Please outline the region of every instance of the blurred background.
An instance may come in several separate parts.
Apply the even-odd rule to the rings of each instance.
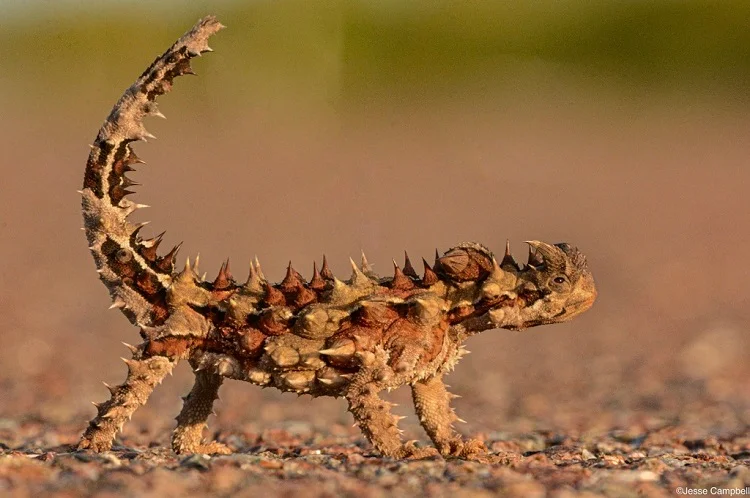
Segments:
[[[99,282],[81,230],[79,195],[89,145],[114,102],[151,61],[202,16],[213,12],[227,27],[210,43],[216,52],[193,63],[198,78],[181,78],[160,105],[169,120],[146,123],[158,139],[135,148],[149,164],[138,169],[136,201],[151,204],[152,235],[168,229],[165,245],[185,240],[180,258],[200,253],[202,268],[215,276],[222,260],[230,256],[235,277],[244,280],[249,259],[257,254],[269,278],[280,280],[290,258],[306,276],[324,252],[337,273],[348,276],[348,258],[364,249],[377,270],[387,273],[406,248],[415,260],[469,239],[482,242],[500,253],[507,237],[525,262],[524,240],[568,241],[587,253],[601,296],[592,310],[571,323],[515,332],[490,330],[468,342],[472,352],[447,381],[462,397],[456,404],[466,433],[502,434],[549,431],[573,435],[686,422],[707,433],[745,430],[750,420],[750,301],[748,297],[750,97],[750,3],[741,0],[589,2],[579,0],[510,2],[304,0],[235,2],[0,1],[0,238],[0,314],[4,319],[0,357],[0,431],[38,419],[69,428],[69,440],[39,433],[39,445],[72,443],[94,413],[89,401],[107,398],[100,380],[120,384],[126,373],[120,341],[137,342],[139,332],[109,307],[108,293]],[[228,381],[211,428],[224,433],[249,434],[301,422],[354,434],[344,400],[309,399]],[[126,427],[124,436],[137,444],[164,443],[193,377],[183,364]],[[394,393],[402,414],[411,415],[408,389]],[[412,416],[403,421],[408,437],[425,439]]]

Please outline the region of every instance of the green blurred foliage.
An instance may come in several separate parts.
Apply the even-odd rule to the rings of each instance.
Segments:
[[[221,85],[225,96],[250,102],[258,93],[269,99],[292,96],[295,103],[316,101],[330,104],[395,94],[418,96],[453,88],[457,82],[474,81],[500,87],[531,67],[539,79],[553,79],[562,73],[608,86],[642,87],[650,91],[678,90],[707,94],[722,92],[744,96],[750,82],[750,3],[745,0],[703,0],[643,0],[587,2],[580,0],[510,2],[490,1],[410,1],[282,0],[278,1],[203,3],[186,7],[174,2],[155,8],[144,2],[115,3],[84,9],[75,4],[52,11],[42,11],[0,25],[3,71],[0,82],[8,106],[17,94],[41,100],[79,91],[94,98],[115,96],[133,77],[133,67],[145,67],[148,54],[155,55],[203,14],[213,12],[229,27],[212,44],[221,49],[221,61],[213,60],[207,85]],[[124,82],[112,89],[112,81]]]

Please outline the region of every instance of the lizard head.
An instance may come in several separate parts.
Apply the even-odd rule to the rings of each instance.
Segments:
[[[529,241],[529,260],[524,266],[516,263],[507,247],[503,261],[498,264],[490,251],[480,244],[468,243],[454,248],[440,258],[436,267],[456,289],[453,307],[455,311],[449,319],[452,324],[462,323],[466,330],[475,332],[492,328],[519,330],[539,325],[557,323],[567,321],[584,312],[592,306],[597,296],[596,288],[584,256],[578,249],[566,243],[550,244],[538,241]]]
[[[516,276],[518,280],[516,287],[519,302],[521,323],[511,324],[510,328],[525,328],[533,326],[567,321],[584,312],[592,306],[597,296],[597,292],[592,275],[588,268],[585,256],[576,248],[566,243],[560,243],[552,245],[537,241],[529,241],[529,260],[523,269],[516,266]]]

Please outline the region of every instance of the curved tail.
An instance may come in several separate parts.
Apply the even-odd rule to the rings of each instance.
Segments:
[[[101,279],[108,288],[113,300],[113,307],[120,308],[130,321],[141,327],[150,327],[162,324],[168,316],[166,293],[171,281],[178,245],[162,257],[156,253],[163,234],[145,241],[137,234],[145,223],[137,224],[131,223],[126,219],[134,210],[146,206],[132,202],[126,196],[132,193],[128,188],[136,184],[124,175],[133,169],[131,165],[142,162],[131,149],[131,143],[153,137],[143,126],[144,116],[163,116],[158,110],[155,100],[158,96],[170,91],[174,77],[192,73],[189,59],[211,50],[207,43],[209,37],[224,27],[211,15],[198,21],[195,26],[152,63],[116,103],[97,135],[86,165],[82,194],[84,229]]]

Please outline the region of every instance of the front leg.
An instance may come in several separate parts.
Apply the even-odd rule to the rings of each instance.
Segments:
[[[213,402],[218,398],[218,391],[223,381],[222,375],[200,370],[195,372],[195,383],[190,393],[184,397],[183,407],[177,418],[177,426],[173,433],[172,440],[173,452],[180,454],[191,453],[214,454],[230,454],[231,450],[221,443],[214,441],[207,443],[202,443],[203,431],[207,424],[207,419],[212,413]]]
[[[485,445],[480,441],[473,439],[464,441],[459,433],[453,429],[452,424],[455,420],[460,420],[450,406],[450,401],[454,396],[447,391],[441,376],[435,376],[412,384],[412,395],[416,412],[421,424],[439,451],[441,455],[469,459],[481,459],[487,452]]]
[[[388,380],[393,378],[392,370],[384,365],[376,368],[369,367],[362,370],[355,375],[347,389],[346,398],[349,404],[349,410],[353,415],[357,424],[366,437],[377,450],[385,456],[398,459],[407,458],[424,458],[438,455],[434,448],[418,448],[411,442],[403,443],[400,436],[401,432],[397,426],[399,418],[391,414],[390,410],[393,404],[383,400],[379,395],[380,391],[389,386]]]

